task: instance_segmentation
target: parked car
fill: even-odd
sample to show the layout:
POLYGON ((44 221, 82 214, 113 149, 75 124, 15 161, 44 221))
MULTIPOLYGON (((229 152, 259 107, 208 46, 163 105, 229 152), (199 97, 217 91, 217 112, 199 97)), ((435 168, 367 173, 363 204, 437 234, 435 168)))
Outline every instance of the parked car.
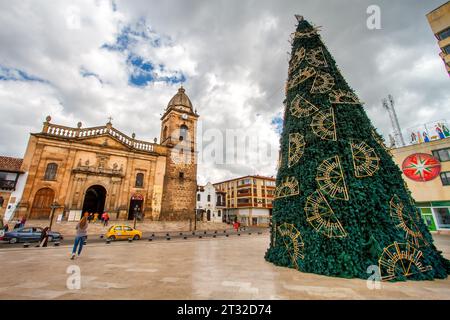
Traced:
MULTIPOLYGON (((7 241, 10 243, 25 242, 39 242, 43 228, 37 227, 23 227, 4 233, 0 240, 7 241)), ((63 237, 60 233, 56 232, 50 231, 48 240, 49 242, 54 241, 58 241, 63 239, 63 237)))
POLYGON ((128 239, 139 240, 142 238, 142 232, 127 225, 112 225, 108 230, 105 235, 105 238, 112 240, 128 239))

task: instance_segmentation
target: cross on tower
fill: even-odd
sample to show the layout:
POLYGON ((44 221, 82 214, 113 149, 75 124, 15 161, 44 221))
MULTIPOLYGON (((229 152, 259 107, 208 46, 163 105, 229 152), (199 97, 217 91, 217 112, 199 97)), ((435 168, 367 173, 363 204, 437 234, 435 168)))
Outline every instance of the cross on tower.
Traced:
POLYGON ((111 124, 113 122, 110 122, 114 119, 110 116, 108 118, 109 121, 107 122, 111 124))

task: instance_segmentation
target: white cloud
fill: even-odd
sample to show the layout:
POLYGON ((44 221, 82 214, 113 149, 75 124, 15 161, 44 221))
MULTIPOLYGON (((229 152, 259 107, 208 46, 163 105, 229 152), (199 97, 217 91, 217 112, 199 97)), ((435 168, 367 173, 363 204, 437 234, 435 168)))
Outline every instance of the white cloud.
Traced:
MULTIPOLYGON (((257 2, 201 1, 117 1, 117 11, 110 1, 83 0, 75 2, 0 1, 0 65, 9 69, 0 69, 0 77, 6 74, 20 79, 19 69, 31 76, 48 81, 0 81, 0 111, 4 120, 0 126, 0 154, 22 156, 30 132, 39 131, 47 114, 51 114, 54 122, 74 127, 79 120, 86 126, 102 125, 112 115, 114 126, 128 134, 135 131, 139 139, 150 140, 159 136, 161 114, 179 85, 158 81, 142 87, 129 86, 130 64, 126 62, 130 52, 165 68, 157 70, 159 76, 173 76, 181 71, 186 77, 185 89, 200 114, 204 130, 217 129, 221 132, 238 128, 261 139, 261 145, 270 144, 275 152, 278 148, 278 138, 271 125, 272 118, 283 109, 284 83, 287 73, 287 56, 290 46, 287 40, 295 25, 294 13, 300 13, 315 24, 323 26, 322 36, 349 83, 366 103, 366 109, 373 122, 385 135, 391 131, 387 114, 381 108, 381 99, 389 93, 394 95, 401 124, 404 128, 436 118, 450 118, 448 80, 438 55, 436 42, 423 15, 440 4, 438 0, 412 4, 401 2, 376 1, 382 8, 383 30, 370 31, 365 27, 366 7, 374 1, 347 0, 348 7, 339 2, 297 1, 274 2, 262 0, 257 2), (101 48, 105 44, 113 45, 126 26, 134 28, 133 42, 123 52, 101 48)), ((275 174, 275 163, 262 163, 257 160, 257 153, 249 153, 246 162, 230 165, 200 164, 198 182, 215 181, 245 174, 275 174)))

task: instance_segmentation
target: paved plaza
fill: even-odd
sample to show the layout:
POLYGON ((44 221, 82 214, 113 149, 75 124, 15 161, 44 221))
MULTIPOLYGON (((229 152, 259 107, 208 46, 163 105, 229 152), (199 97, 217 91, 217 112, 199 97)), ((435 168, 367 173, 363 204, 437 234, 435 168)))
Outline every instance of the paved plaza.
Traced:
MULTIPOLYGON (((265 261, 263 257, 269 243, 268 233, 204 239, 160 241, 117 242, 107 245, 103 243, 88 244, 81 257, 73 261, 69 259, 69 246, 41 248, 22 248, 0 249, 0 256, 2 267, 2 274, 0 278, 0 299, 6 299, 450 299, 450 279, 420 282, 414 281, 391 283, 382 283, 381 290, 369 290, 366 285, 366 281, 358 279, 344 279, 301 273, 295 270, 275 266, 265 261), (71 275, 66 271, 73 265, 79 266, 81 274, 81 289, 68 289, 67 280, 71 275)), ((445 257, 450 258, 450 236, 438 234, 435 238, 437 247, 444 251, 445 257)))

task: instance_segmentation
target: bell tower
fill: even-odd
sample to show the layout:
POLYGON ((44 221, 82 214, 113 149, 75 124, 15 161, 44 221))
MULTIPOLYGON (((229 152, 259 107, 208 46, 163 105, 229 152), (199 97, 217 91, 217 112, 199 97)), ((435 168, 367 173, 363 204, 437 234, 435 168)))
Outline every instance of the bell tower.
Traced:
POLYGON ((161 145, 167 147, 166 171, 164 181, 160 220, 186 220, 194 217, 196 200, 197 180, 196 130, 199 115, 194 110, 192 104, 189 98, 185 93, 185 89, 181 86, 178 91, 169 102, 161 119, 161 135, 160 137, 161 145))

